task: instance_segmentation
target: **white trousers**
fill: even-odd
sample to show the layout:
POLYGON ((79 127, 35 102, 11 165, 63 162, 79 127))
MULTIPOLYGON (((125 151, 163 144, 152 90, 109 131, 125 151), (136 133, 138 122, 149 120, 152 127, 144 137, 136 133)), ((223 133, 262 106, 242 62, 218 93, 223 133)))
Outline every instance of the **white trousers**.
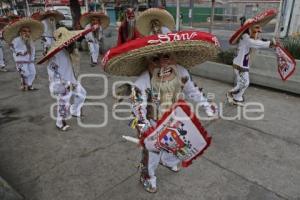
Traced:
POLYGON ((147 177, 150 183, 151 183, 152 187, 156 187, 156 177, 155 172, 160 162, 164 165, 169 167, 173 167, 179 164, 181 162, 180 161, 174 154, 166 152, 167 151, 161 150, 159 153, 148 151, 144 149, 143 153, 143 157, 142 162, 144 168, 142 171, 142 176, 147 177))
POLYGON ((63 120, 67 120, 71 113, 71 115, 80 116, 81 114, 81 109, 84 103, 86 96, 86 91, 79 82, 72 91, 68 84, 67 85, 61 82, 52 82, 49 87, 50 89, 51 94, 55 96, 57 99, 57 110, 56 125, 60 128, 63 124, 63 120), (74 99, 74 101, 72 105, 71 106, 70 102, 72 95, 74 99))
POLYGON ((230 91, 232 94, 234 99, 238 101, 243 101, 243 95, 245 91, 248 87, 250 82, 249 77, 249 72, 242 72, 236 69, 234 69, 235 74, 236 78, 236 83, 235 87, 230 90, 230 91))
POLYGON ((35 66, 33 63, 28 64, 26 63, 22 64, 18 63, 16 65, 17 70, 20 74, 21 78, 21 84, 24 85, 30 86, 32 85, 36 75, 36 71, 35 66))
POLYGON ((4 59, 3 49, 2 48, 4 47, 0 47, 0 67, 1 67, 5 66, 4 59))
POLYGON ((91 57, 93 63, 98 63, 99 51, 100 46, 98 42, 88 42, 88 45, 91 57))

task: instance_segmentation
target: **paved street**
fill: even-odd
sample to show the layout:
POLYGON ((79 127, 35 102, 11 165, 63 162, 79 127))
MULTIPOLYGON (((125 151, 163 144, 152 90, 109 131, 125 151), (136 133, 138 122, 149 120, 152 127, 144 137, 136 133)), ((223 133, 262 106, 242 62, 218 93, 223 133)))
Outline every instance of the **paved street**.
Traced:
MULTIPOLYGON (((300 126, 299 122, 300 114, 300 97, 294 95, 268 89, 251 86, 246 93, 246 101, 263 103, 264 109, 264 118, 260 120, 247 120, 243 117, 235 120, 221 119, 213 121, 203 121, 204 126, 213 138, 211 145, 202 157, 198 159, 188 168, 182 170, 176 175, 160 165, 157 171, 159 191, 155 194, 150 194, 144 191, 138 181, 139 175, 137 168, 141 152, 135 144, 124 141, 120 136, 125 135, 135 136, 135 131, 128 127, 128 121, 114 120, 112 113, 113 101, 111 89, 114 82, 122 80, 134 80, 134 78, 107 76, 100 67, 93 68, 89 66, 89 57, 86 51, 82 53, 81 64, 81 74, 101 74, 106 76, 108 80, 108 87, 104 84, 103 80, 96 77, 84 78, 81 83, 87 91, 88 95, 101 95, 108 88, 107 97, 102 99, 87 99, 87 104, 83 109, 84 116, 82 120, 84 124, 103 123, 106 115, 108 122, 107 126, 100 128, 86 128, 79 126, 77 119, 72 118, 69 122, 72 128, 69 132, 59 132, 55 127, 55 122, 50 116, 50 107, 55 101, 49 94, 46 66, 37 66, 38 76, 34 84, 39 90, 35 92, 20 92, 19 87, 19 77, 15 70, 11 55, 6 48, 6 59, 10 73, 0 73, 0 98, 0 175, 27 200, 139 200, 143 199, 164 200, 214 200, 218 199, 227 200, 267 200, 300 199, 300 126), (99 103, 107 105, 107 115, 103 108, 99 103)), ((224 103, 225 93, 231 86, 220 82, 199 77, 192 77, 196 82, 204 88, 206 92, 214 93, 224 116, 236 116, 237 108, 224 103)), ((105 39, 108 47, 115 38, 114 31, 112 37, 105 39)), ((261 112, 255 112, 248 115, 252 117, 261 116, 261 112)), ((39 46, 37 54, 41 56, 41 50, 39 46)))

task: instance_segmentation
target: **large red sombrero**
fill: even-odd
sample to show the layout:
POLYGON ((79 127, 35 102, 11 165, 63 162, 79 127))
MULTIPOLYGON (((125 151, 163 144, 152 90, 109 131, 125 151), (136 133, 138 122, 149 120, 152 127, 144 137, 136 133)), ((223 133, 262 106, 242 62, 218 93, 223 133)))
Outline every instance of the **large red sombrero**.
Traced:
POLYGON ((109 26, 110 22, 110 18, 102 12, 87 12, 89 13, 84 13, 82 16, 81 14, 80 21, 79 21, 82 28, 83 26, 83 28, 88 24, 90 23, 91 19, 91 18, 96 17, 94 18, 99 18, 101 22, 101 26, 104 30, 105 29, 109 26))
POLYGON ((50 17, 54 17, 57 22, 62 20, 65 19, 64 15, 60 12, 56 10, 48 10, 44 12, 36 12, 31 15, 32 18, 40 21, 46 18, 50 17))
POLYGON ((54 35, 55 41, 53 45, 51 47, 46 55, 37 62, 37 64, 41 64, 53 56, 64 48, 75 42, 80 38, 97 28, 98 27, 94 26, 89 29, 85 30, 75 31, 70 31, 64 27, 61 27, 55 31, 54 30, 54 35))
POLYGON ((231 37, 229 41, 229 43, 233 45, 237 44, 240 38, 246 30, 250 28, 250 27, 258 24, 262 26, 266 25, 269 22, 276 17, 277 13, 278 13, 277 9, 268 9, 252 18, 248 19, 243 26, 240 27, 231 37))
POLYGON ((116 75, 133 76, 139 75, 147 69, 147 62, 146 58, 152 55, 160 53, 173 53, 178 64, 188 68, 206 61, 216 56, 220 46, 217 38, 213 35, 209 33, 197 31, 183 31, 176 33, 169 33, 165 35, 158 34, 145 37, 130 41, 126 43, 111 49, 107 52, 103 58, 102 63, 104 70, 108 73, 116 75))
POLYGON ((143 35, 151 35, 149 34, 151 31, 151 27, 150 23, 151 21, 156 19, 160 21, 161 25, 164 26, 168 27, 171 31, 175 28, 175 21, 173 17, 167 10, 159 8, 149 8, 141 13, 138 17, 136 21, 136 26, 139 32, 143 35))

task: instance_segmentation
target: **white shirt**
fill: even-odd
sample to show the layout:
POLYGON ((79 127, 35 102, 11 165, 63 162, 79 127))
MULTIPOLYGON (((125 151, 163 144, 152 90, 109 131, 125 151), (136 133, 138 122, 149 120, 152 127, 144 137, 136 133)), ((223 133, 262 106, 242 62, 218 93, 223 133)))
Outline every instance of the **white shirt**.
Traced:
MULTIPOLYGON (((140 95, 142 101, 137 103, 137 104, 132 106, 132 110, 134 114, 138 119, 140 121, 149 126, 151 124, 150 123, 146 117, 147 115, 147 101, 148 97, 146 91, 147 89, 151 89, 151 84, 150 75, 149 71, 146 71, 140 75, 136 81, 135 80, 134 87, 135 87, 140 90, 141 94, 141 97, 140 95)), ((184 84, 183 88, 183 92, 187 98, 195 102, 200 103, 199 105, 205 105, 207 104, 207 100, 203 97, 203 93, 201 93, 199 89, 194 83, 191 79, 189 72, 183 67, 179 65, 176 65, 176 67, 177 73, 179 77, 179 80, 182 80, 182 78, 187 78, 187 82, 184 84)))
POLYGON ((46 40, 44 44, 45 44, 46 47, 51 47, 51 46, 54 41, 53 32, 56 30, 52 30, 50 27, 50 23, 48 18, 45 19, 41 21, 43 23, 44 27, 44 31, 43 36, 45 39, 46 40))
POLYGON ((75 78, 73 69, 72 64, 69 53, 68 54, 67 50, 63 49, 52 57, 49 61, 48 67, 48 71, 50 82, 60 81, 66 83, 68 83, 77 84, 77 80, 75 78))
MULTIPOLYGON (((100 41, 103 35, 103 31, 102 26, 99 26, 99 29, 97 29, 99 37, 97 38, 95 38, 93 32, 89 32, 89 33, 85 35, 85 37, 88 42, 90 41, 94 43, 98 43, 98 41, 100 41)), ((90 28, 91 28, 91 24, 87 24, 85 28, 85 30, 86 30, 90 28)))
POLYGON ((29 53, 26 46, 24 42, 21 38, 20 36, 12 40, 11 45, 11 49, 13 53, 13 57, 16 63, 17 62, 31 62, 33 63, 35 59, 35 47, 32 41, 30 44, 31 48, 31 54, 29 54, 29 53))
POLYGON ((250 63, 249 64, 250 56, 250 49, 253 48, 268 48, 270 45, 270 41, 255 40, 251 38, 250 38, 249 34, 245 33, 246 34, 243 34, 240 40, 238 45, 238 49, 237 56, 234 58, 233 63, 234 64, 240 66, 240 67, 249 69, 250 63))

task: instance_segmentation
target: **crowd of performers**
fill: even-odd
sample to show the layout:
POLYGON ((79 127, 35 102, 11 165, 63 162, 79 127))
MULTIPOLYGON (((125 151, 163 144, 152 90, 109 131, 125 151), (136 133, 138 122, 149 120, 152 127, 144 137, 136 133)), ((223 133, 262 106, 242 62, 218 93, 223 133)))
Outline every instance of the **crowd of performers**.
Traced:
MULTIPOLYGON (((165 111, 171 108, 174 103, 183 98, 192 100, 202 107, 208 117, 216 118, 219 114, 216 105, 208 100, 200 87, 192 80, 188 69, 212 58, 218 53, 219 45, 217 38, 209 33, 194 31, 175 32, 175 22, 173 16, 166 10, 159 8, 151 8, 144 11, 137 16, 134 9, 128 8, 125 12, 125 18, 118 31, 117 45, 102 56, 104 37, 103 30, 109 26, 109 17, 103 13, 97 12, 86 13, 81 16, 80 23, 83 29, 78 31, 70 31, 63 27, 57 29, 56 24, 65 17, 57 11, 50 10, 33 14, 31 18, 11 19, 1 18, 0 23, 2 36, 0 43, 0 70, 6 73, 3 51, 3 40, 9 44, 17 70, 20 75, 22 91, 29 91, 38 90, 33 86, 36 75, 36 61, 34 41, 41 39, 43 47, 43 57, 38 59, 37 63, 47 65, 50 93, 57 98, 57 110, 56 127, 62 131, 67 131, 70 127, 65 120, 71 115, 78 118, 82 116, 82 108, 87 92, 77 79, 76 69, 79 64, 79 53, 74 42, 80 38, 85 37, 90 54, 90 66, 102 65, 106 73, 122 76, 137 76, 136 80, 133 85, 124 85, 119 88, 126 90, 121 92, 130 94, 129 100, 132 105, 133 120, 129 123, 131 127, 137 130, 138 139, 145 138, 151 128, 156 127, 158 122, 164 115, 165 111), (100 65, 99 56, 104 57, 100 65)), ((245 91, 249 85, 250 56, 253 49, 274 47, 275 40, 265 41, 259 39, 262 26, 275 17, 277 10, 269 10, 267 14, 247 20, 241 27, 230 39, 230 43, 238 46, 237 55, 232 62, 236 78, 235 87, 228 91, 226 95, 229 102, 236 105, 243 106, 245 91)), ((151 148, 145 143, 142 152, 140 180, 145 190, 152 193, 157 192, 156 171, 159 164, 163 165, 174 172, 179 172, 181 159, 172 152, 162 149, 151 148)), ((180 123, 175 126, 184 126, 180 123)))

